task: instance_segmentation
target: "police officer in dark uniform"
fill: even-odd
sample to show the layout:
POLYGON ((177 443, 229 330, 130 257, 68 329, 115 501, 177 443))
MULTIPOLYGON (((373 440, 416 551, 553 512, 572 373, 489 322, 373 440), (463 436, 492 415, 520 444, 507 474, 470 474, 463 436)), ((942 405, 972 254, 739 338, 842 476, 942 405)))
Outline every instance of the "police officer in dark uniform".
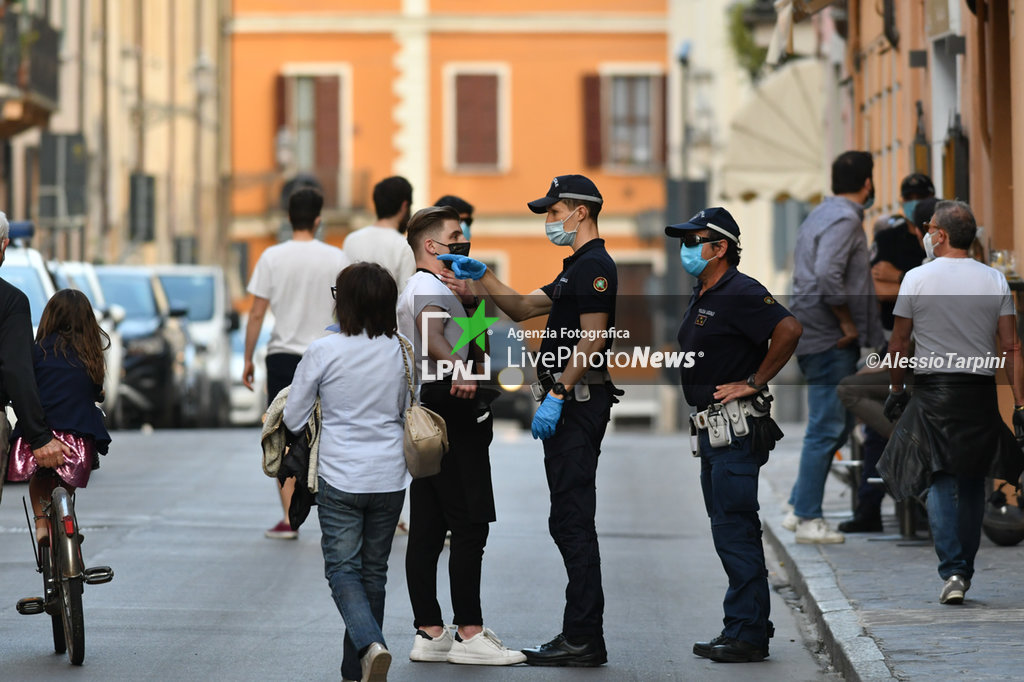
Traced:
POLYGON ((682 363, 681 380, 686 400, 697 411, 691 418, 691 433, 696 437, 695 454, 701 456, 701 484, 715 546, 730 582, 724 601, 724 630, 711 641, 694 643, 693 653, 720 662, 762 661, 768 654, 768 641, 772 634, 768 583, 758 515, 757 489, 759 468, 767 461, 768 452, 782 435, 769 413, 770 400, 766 385, 791 357, 802 331, 800 323, 757 281, 739 272, 740 230, 734 219, 723 207, 701 210, 688 222, 666 227, 666 235, 681 238, 680 256, 684 269, 698 280, 678 334, 681 350, 694 353, 693 363, 682 363))
POLYGON ((518 321, 548 314, 538 370, 543 398, 532 425, 533 437, 543 439, 550 502, 549 531, 561 552, 568 576, 562 632, 548 643, 524 651, 528 664, 546 666, 600 666, 608 661, 603 635, 604 602, 596 524, 596 471, 601 442, 617 395, 622 394, 612 384, 606 369, 606 353, 611 348, 617 286, 616 266, 598 234, 597 218, 604 201, 594 183, 580 174, 554 177, 546 196, 527 204, 533 213, 546 214, 545 234, 554 245, 571 247, 574 253, 563 260, 563 269, 552 282, 524 297, 502 283, 479 262, 460 256, 444 255, 456 277, 475 279, 512 319, 518 321))

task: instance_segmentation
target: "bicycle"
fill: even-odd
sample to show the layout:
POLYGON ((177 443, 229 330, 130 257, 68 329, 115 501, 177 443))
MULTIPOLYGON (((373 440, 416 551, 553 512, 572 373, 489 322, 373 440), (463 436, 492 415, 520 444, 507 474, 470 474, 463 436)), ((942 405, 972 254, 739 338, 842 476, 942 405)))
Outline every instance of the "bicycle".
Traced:
POLYGON ((17 611, 25 616, 47 612, 51 617, 55 653, 66 653, 72 665, 81 665, 84 659, 85 649, 84 619, 82 602, 83 586, 110 582, 114 574, 109 565, 85 568, 81 550, 82 535, 75 515, 73 497, 62 487, 58 486, 53 491, 50 502, 44 508, 49 535, 49 546, 36 546, 35 529, 24 496, 23 500, 38 571, 43 576, 44 596, 23 598, 17 604, 17 611))

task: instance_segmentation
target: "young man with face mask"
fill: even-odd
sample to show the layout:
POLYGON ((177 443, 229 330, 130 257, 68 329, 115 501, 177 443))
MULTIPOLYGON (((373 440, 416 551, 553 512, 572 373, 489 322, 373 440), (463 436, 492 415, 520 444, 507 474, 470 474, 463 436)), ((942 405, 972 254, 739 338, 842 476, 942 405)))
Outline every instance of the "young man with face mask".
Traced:
POLYGON ((452 207, 432 207, 419 210, 408 223, 408 242, 416 257, 416 270, 397 299, 398 330, 413 342, 416 373, 422 380, 419 397, 423 405, 445 418, 449 443, 439 474, 414 480, 410 487, 410 518, 406 572, 416 631, 410 657, 412 661, 489 665, 513 665, 526 660, 522 652, 509 650, 483 623, 480 594, 482 560, 491 522, 496 519, 488 449, 492 436, 493 419, 476 380, 438 371, 438 360, 480 361, 483 357, 476 343, 460 344, 464 328, 456 321, 472 315, 483 302, 469 293, 457 297, 439 278, 446 266, 437 256, 455 254, 466 258, 471 248, 460 227, 458 213, 452 207), (446 532, 451 531, 449 574, 455 631, 446 626, 436 594, 438 559, 444 547, 446 532), (426 313, 439 313, 440 317, 424 317, 426 313))
POLYGON ((481 262, 455 255, 439 257, 452 265, 451 285, 457 286, 454 278, 474 279, 515 322, 543 315, 548 315, 538 371, 544 399, 532 422, 532 435, 543 440, 550 501, 549 530, 562 555, 569 579, 561 633, 545 644, 524 651, 529 665, 595 667, 608 662, 603 633, 604 598, 601 582, 600 556, 595 523, 597 462, 612 403, 620 392, 613 386, 606 368, 606 352, 611 348, 617 286, 616 266, 598 233, 597 218, 604 202, 594 182, 579 174, 554 177, 546 195, 527 204, 532 212, 545 215, 545 233, 553 245, 570 247, 573 253, 563 260, 563 268, 551 283, 523 296, 498 280, 481 262))
POLYGON ((687 222, 666 227, 666 235, 681 238, 680 256, 684 269, 698 280, 678 333, 681 351, 695 355, 696 362, 681 367, 680 376, 686 402, 695 408, 691 431, 697 438, 696 454, 701 458, 701 485, 714 543, 730 582, 724 603, 724 630, 710 641, 694 643, 693 654, 721 662, 757 662, 768 656, 768 641, 772 634, 768 581, 757 511, 757 475, 775 441, 783 435, 769 415, 766 385, 790 358, 803 331, 799 322, 761 284, 736 270, 740 257, 740 228, 726 209, 717 207, 702 210, 687 222), (736 424, 723 434, 707 415, 721 414, 726 405, 739 408, 736 424))

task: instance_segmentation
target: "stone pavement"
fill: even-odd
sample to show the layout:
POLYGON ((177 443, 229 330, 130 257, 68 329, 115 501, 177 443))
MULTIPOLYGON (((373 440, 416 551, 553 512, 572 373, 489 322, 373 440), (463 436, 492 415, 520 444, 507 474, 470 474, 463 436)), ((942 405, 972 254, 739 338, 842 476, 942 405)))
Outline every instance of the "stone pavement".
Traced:
MULTIPOLYGON (((782 506, 789 494, 798 466, 804 424, 781 424, 786 436, 772 454, 761 475, 761 504, 765 538, 774 547, 813 620, 817 621, 819 634, 837 669, 850 680, 900 679, 905 680, 982 680, 1011 678, 1024 658, 1024 638, 1021 634, 1024 623, 1024 544, 1012 547, 997 546, 983 536, 971 589, 963 606, 940 605, 938 599, 942 583, 937 573, 937 557, 924 532, 920 541, 899 540, 892 502, 888 497, 883 508, 884 534, 848 534, 843 545, 797 545, 793 533, 782 528, 782 506)), ((850 516, 850 490, 834 476, 830 476, 825 492, 825 518, 833 525, 850 516)))

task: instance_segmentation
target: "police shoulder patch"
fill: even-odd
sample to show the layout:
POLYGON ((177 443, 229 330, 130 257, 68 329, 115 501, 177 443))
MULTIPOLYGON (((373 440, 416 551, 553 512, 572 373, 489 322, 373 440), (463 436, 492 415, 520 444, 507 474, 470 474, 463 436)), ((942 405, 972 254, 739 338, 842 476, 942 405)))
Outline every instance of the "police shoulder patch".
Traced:
POLYGON ((775 299, 771 296, 765 296, 763 300, 764 300, 764 303, 770 305, 775 303, 775 299))
POLYGON ((608 288, 608 279, 602 276, 596 277, 593 282, 593 287, 596 291, 601 292, 605 292, 608 288))

